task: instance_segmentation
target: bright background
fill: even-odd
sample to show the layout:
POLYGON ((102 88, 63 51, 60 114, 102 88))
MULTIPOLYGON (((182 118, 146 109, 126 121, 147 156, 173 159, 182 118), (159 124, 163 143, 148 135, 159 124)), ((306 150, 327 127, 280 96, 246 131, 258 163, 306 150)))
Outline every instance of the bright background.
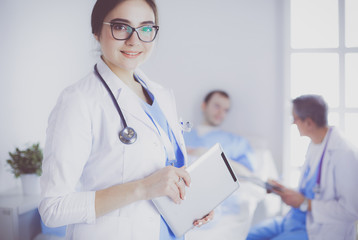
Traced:
MULTIPOLYGON (((358 7, 357 0, 346 0, 347 11, 345 18, 348 30, 343 32, 338 27, 342 18, 337 12, 343 0, 288 0, 157 0, 160 16, 160 30, 155 51, 152 57, 142 68, 151 79, 173 89, 176 95, 179 116, 196 124, 201 122, 200 103, 208 91, 218 88, 228 91, 232 99, 232 109, 223 128, 241 135, 271 151, 279 172, 285 176, 301 165, 307 142, 299 137, 295 127, 290 127, 290 99, 309 90, 323 95, 334 110, 330 115, 333 122, 345 127, 353 140, 357 135, 358 109, 357 93, 358 50, 345 54, 327 48, 340 49, 347 46, 357 50, 357 17, 358 7), (316 27, 321 31, 313 31, 306 26, 316 27), (345 35, 348 41, 342 43, 341 35, 345 35), (344 70, 344 84, 340 82, 344 70), (342 59, 346 62, 342 71, 342 59), (314 82, 315 78, 325 82, 314 82), (302 36, 312 36, 308 40, 302 36), (321 19, 315 16, 321 14, 321 19)), ((99 47, 91 34, 90 15, 95 0, 57 1, 33 0, 1 0, 0 5, 0 135, 0 192, 20 184, 13 178, 6 163, 8 152, 39 140, 43 148, 46 134, 47 119, 61 91, 67 86, 77 81, 91 71, 99 53, 99 47)))

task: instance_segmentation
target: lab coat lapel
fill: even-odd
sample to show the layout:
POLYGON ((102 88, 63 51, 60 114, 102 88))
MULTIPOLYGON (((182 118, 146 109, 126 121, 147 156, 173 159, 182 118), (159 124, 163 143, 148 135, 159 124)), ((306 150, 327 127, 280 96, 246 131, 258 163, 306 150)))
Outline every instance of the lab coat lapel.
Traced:
MULTIPOLYGON (((124 115, 129 114, 131 115, 139 121, 141 122, 152 129, 153 131, 157 132, 154 125, 153 124, 143 109, 138 98, 129 88, 125 87, 124 87, 120 89, 120 91, 119 96, 117 100, 122 110, 124 115)), ((132 123, 128 122, 127 123, 127 124, 130 128, 131 124, 132 123)))
POLYGON ((176 106, 174 106, 175 103, 172 95, 171 92, 165 89, 160 88, 160 89, 156 88, 151 89, 151 90, 156 98, 161 109, 166 118, 175 138, 176 139, 181 150, 184 156, 184 160, 186 164, 186 162, 187 156, 182 133, 181 128, 179 124, 179 119, 177 119, 176 106))
MULTIPOLYGON (((100 71, 112 91, 116 97, 117 101, 123 112, 124 117, 129 114, 150 128, 157 133, 157 129, 155 127, 153 123, 149 118, 143 109, 138 98, 122 81, 118 81, 116 76, 108 68, 103 62, 98 62, 100 71), (102 74, 101 68, 104 69, 102 74)), ((136 73, 142 79, 149 89, 153 94, 167 120, 169 125, 172 130, 175 137, 184 156, 184 159, 186 163, 187 156, 185 148, 183 136, 178 122, 177 115, 174 104, 175 104, 172 94, 168 90, 151 83, 143 73, 139 69, 136 73)), ((128 126, 130 127, 132 123, 127 122, 128 126)))
MULTIPOLYGON (((100 59, 97 64, 98 70, 101 75, 107 84, 114 95, 122 111, 125 118, 127 114, 131 115, 139 121, 143 123, 147 126, 152 129, 157 133, 155 127, 149 118, 146 114, 141 105, 139 99, 131 89, 115 75, 103 61, 104 60, 100 59)), ((127 122, 128 127, 132 126, 132 122, 127 122)))

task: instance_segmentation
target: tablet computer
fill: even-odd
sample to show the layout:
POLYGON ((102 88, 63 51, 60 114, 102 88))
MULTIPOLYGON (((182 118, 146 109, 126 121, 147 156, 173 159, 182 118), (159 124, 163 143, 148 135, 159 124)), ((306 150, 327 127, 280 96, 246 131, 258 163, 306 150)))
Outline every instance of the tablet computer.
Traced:
POLYGON ((239 182, 224 153, 221 146, 217 143, 189 166, 186 169, 190 175, 191 179, 191 186, 186 188, 185 200, 182 200, 181 204, 175 204, 169 197, 165 196, 153 199, 152 201, 167 223, 174 234, 178 237, 183 235, 189 230, 194 227, 193 222, 198 219, 201 219, 239 188, 239 182))

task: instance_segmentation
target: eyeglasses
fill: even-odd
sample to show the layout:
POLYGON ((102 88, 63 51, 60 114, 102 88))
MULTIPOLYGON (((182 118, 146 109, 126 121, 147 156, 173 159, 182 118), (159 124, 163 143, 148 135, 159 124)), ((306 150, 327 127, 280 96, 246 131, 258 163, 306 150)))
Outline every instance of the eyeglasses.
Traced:
POLYGON ((155 26, 149 25, 143 26, 136 28, 134 28, 128 25, 123 23, 109 22, 103 22, 103 24, 110 25, 113 38, 117 40, 126 40, 130 38, 132 36, 133 32, 136 32, 139 39, 144 42, 152 42, 155 38, 158 32, 159 28, 159 26, 155 26))

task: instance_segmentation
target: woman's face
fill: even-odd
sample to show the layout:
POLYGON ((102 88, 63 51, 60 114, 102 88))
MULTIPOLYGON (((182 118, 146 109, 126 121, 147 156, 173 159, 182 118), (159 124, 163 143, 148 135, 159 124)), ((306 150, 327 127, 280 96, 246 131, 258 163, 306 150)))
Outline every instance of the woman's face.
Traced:
MULTIPOLYGON (((140 40, 136 32, 134 32, 128 40, 117 40, 113 38, 110 25, 103 25, 100 37, 97 39, 101 46, 103 59, 110 68, 114 71, 123 71, 132 72, 147 59, 150 55, 154 46, 154 42, 147 43, 140 40)), ((105 17, 104 22, 113 22, 113 21, 127 24, 135 28, 146 25, 155 25, 155 17, 152 8, 143 0, 130 0, 122 2, 118 5, 105 17)))

